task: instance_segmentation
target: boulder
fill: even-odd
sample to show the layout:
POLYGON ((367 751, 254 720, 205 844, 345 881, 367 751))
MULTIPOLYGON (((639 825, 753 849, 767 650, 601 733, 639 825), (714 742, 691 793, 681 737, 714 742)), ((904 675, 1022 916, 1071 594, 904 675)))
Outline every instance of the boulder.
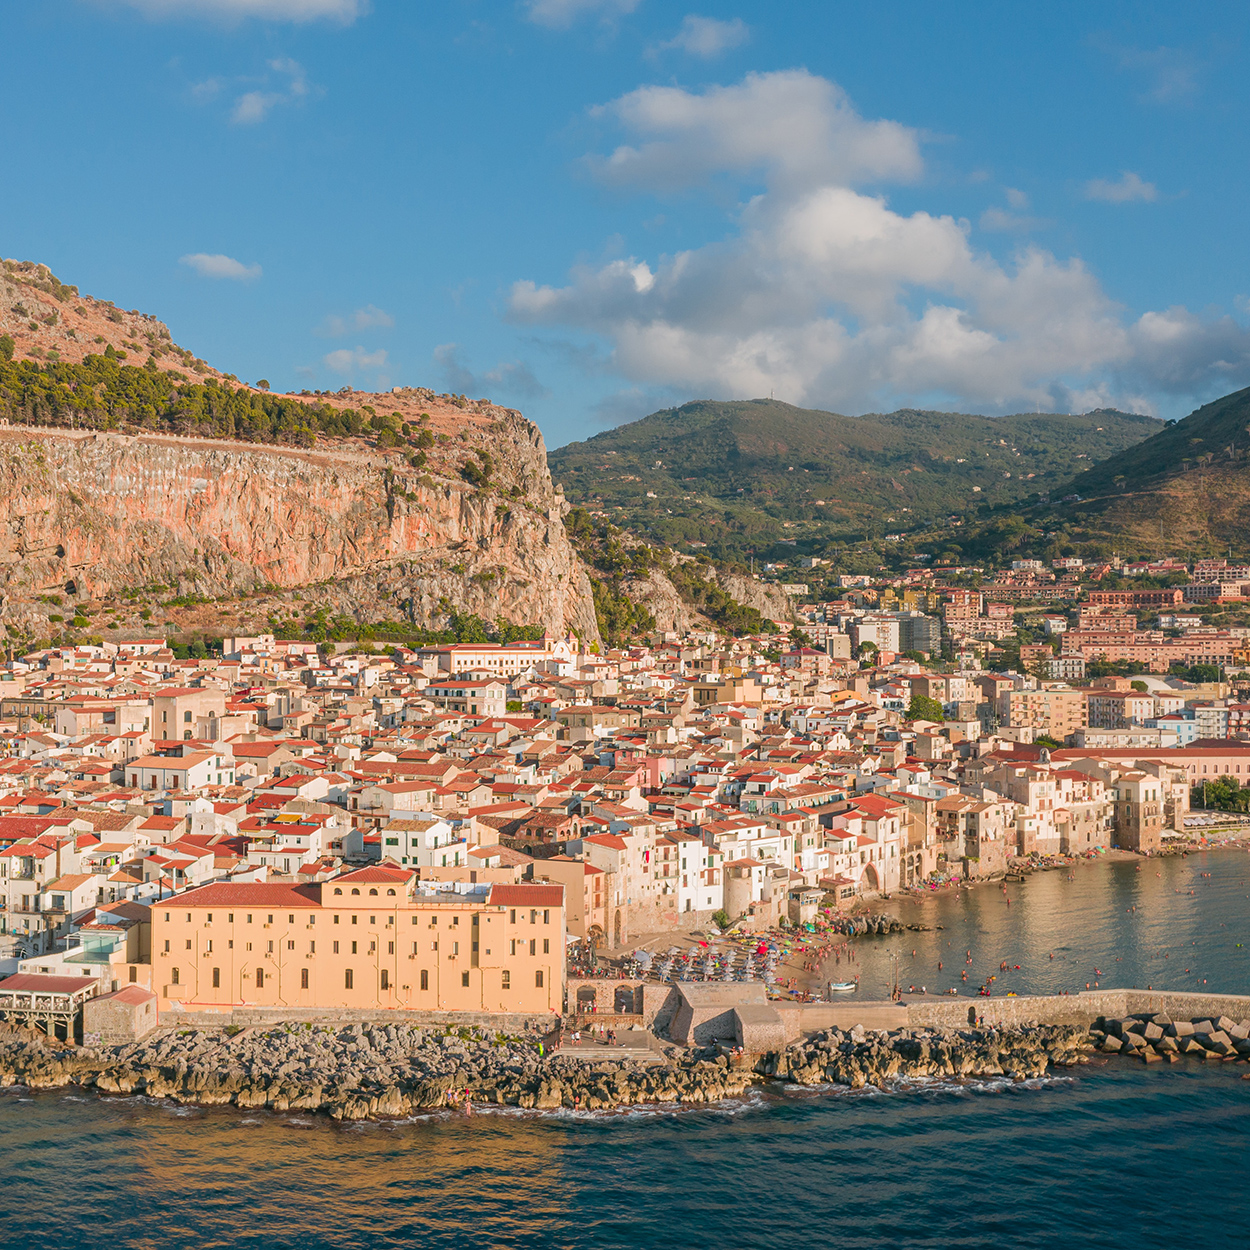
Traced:
POLYGON ((1236 1022, 1230 1019, 1226 1016, 1221 1015, 1216 1022, 1217 1029, 1227 1034, 1236 1027, 1236 1022))
POLYGON ((1151 1021, 1146 1024, 1143 1030, 1143 1036, 1148 1041, 1153 1042, 1163 1037, 1163 1028, 1155 1022, 1151 1021))
POLYGON ((1179 1020, 1174 1022, 1164 1030, 1170 1035, 1177 1038, 1188 1037, 1192 1036, 1195 1030, 1193 1024, 1188 1021, 1179 1020))
POLYGON ((1123 1043, 1120 1038, 1112 1034, 1110 1034, 1104 1038, 1101 1047, 1102 1051, 1106 1053, 1115 1053, 1120 1051, 1123 1047, 1123 1043))

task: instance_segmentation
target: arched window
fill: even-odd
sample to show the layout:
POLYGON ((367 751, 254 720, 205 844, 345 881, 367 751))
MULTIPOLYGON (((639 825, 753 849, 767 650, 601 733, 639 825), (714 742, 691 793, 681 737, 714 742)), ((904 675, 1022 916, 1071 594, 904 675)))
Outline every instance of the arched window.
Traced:
POLYGON ((359 888, 353 887, 351 891, 352 896, 361 894, 359 888))
POLYGON ((388 888, 387 893, 388 896, 394 896, 396 892, 393 888, 388 888))
POLYGON ((333 892, 336 895, 341 895, 342 893, 341 888, 335 888, 333 892))
POLYGON ((372 896, 377 896, 378 892, 377 888, 370 888, 369 893, 372 896))

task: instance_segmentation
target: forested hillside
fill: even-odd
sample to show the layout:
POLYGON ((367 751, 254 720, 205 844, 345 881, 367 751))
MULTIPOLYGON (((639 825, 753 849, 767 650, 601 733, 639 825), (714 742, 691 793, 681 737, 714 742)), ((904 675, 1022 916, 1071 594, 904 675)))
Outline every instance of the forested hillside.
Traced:
POLYGON ((1043 496, 1069 480, 1082 466, 1118 453, 1156 432, 1162 424, 1153 418, 1107 410, 1082 414, 1023 414, 994 418, 963 414, 908 410, 857 417, 800 408, 773 400, 724 402, 700 401, 667 410, 551 452, 548 463, 570 501, 606 514, 662 543, 704 543, 711 554, 737 560, 798 535, 845 541, 925 528, 951 514, 1043 496))

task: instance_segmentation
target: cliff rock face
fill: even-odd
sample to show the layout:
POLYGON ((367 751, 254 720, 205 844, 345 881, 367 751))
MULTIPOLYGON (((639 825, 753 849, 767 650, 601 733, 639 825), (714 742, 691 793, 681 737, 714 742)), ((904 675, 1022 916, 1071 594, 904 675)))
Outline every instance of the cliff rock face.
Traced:
POLYGON ((540 431, 517 413, 507 412, 474 442, 486 447, 507 472, 485 489, 448 476, 417 472, 403 459, 350 444, 309 450, 222 441, 0 426, 0 485, 6 509, 0 525, 0 576, 5 620, 19 619, 36 595, 56 593, 77 601, 157 583, 212 597, 265 584, 311 588, 306 598, 365 621, 405 617, 419 624, 442 625, 449 608, 562 630, 571 626, 592 640, 597 634, 589 582, 564 533, 562 496, 552 488, 540 431))

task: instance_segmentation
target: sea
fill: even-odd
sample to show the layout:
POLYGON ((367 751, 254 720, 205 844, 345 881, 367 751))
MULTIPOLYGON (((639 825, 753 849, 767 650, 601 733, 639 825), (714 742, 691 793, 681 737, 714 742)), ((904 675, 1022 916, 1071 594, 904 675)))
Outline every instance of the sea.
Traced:
MULTIPOLYGON (((903 1082, 885 1091, 769 1086, 717 1107, 634 1108, 606 1113, 444 1112, 397 1122, 341 1125, 319 1116, 187 1107, 141 1097, 108 1097, 77 1090, 0 1092, 0 1246, 170 1250, 437 1247, 685 1247, 730 1250, 737 1247, 1136 1247, 1199 1243, 1250 1247, 1250 1082, 1245 1064, 1146 1065, 1098 1056, 1092 1064, 1034 1081, 903 1082)), ((973 951, 973 976, 1022 992, 1126 986, 1250 993, 1250 854, 1213 850, 1174 860, 1093 864, 1034 876, 1002 893, 992 885, 902 906, 932 930, 857 942, 859 974, 884 989, 897 959, 937 988, 968 992, 959 975, 973 951)))

